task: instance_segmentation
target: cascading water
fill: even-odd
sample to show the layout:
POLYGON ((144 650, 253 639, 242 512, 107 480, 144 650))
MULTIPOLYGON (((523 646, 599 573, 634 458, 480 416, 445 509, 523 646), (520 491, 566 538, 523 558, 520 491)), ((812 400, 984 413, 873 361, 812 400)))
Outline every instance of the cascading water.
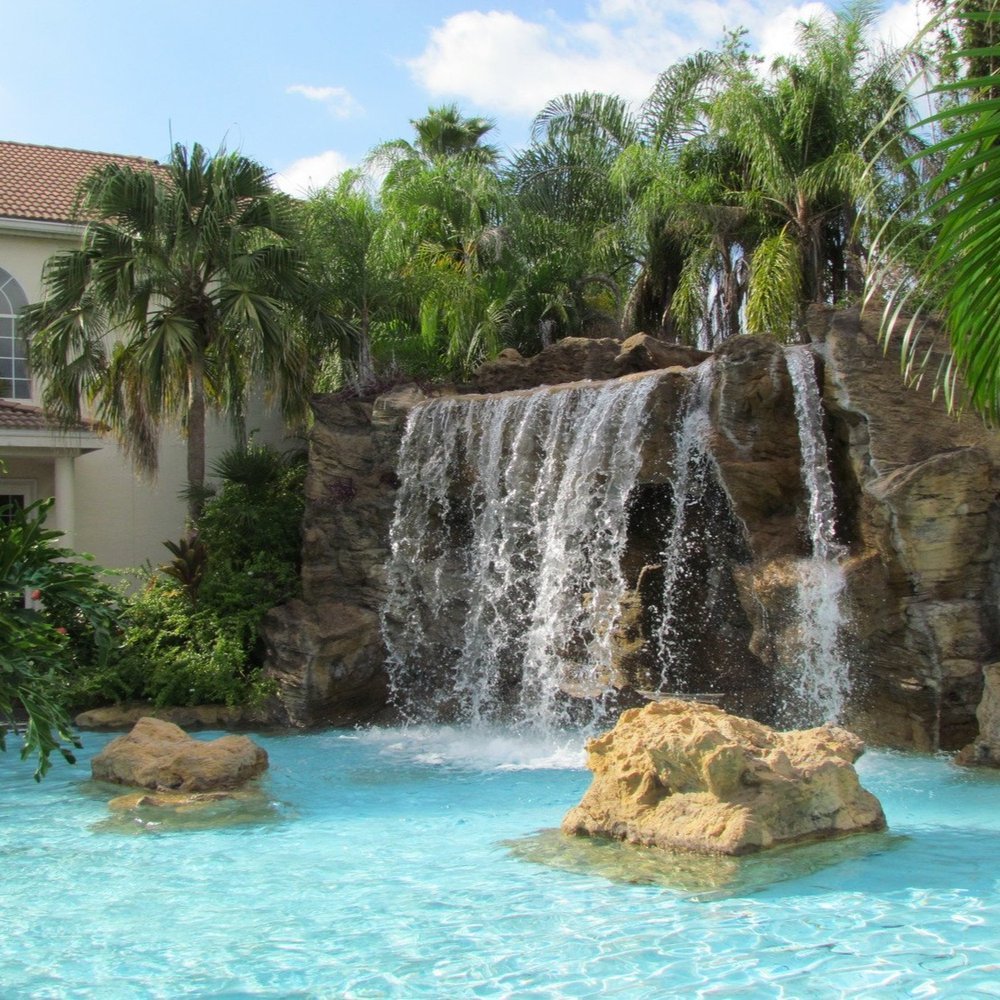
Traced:
POLYGON ((673 500, 673 518, 663 549, 661 560, 663 571, 663 597, 656 637, 661 671, 661 687, 673 691, 683 690, 685 666, 677 619, 680 594, 693 567, 692 549, 700 543, 697 535, 689 530, 689 515, 694 506, 703 505, 710 475, 711 459, 708 447, 710 428, 710 403, 714 371, 714 360, 710 357, 699 366, 684 417, 677 431, 671 485, 673 500))
POLYGON ((802 478, 809 504, 807 520, 812 556, 797 564, 797 623, 791 671, 793 675, 787 710, 796 725, 838 721, 842 714, 850 691, 849 668, 843 653, 841 637, 843 618, 841 604, 845 578, 841 561, 845 549, 836 539, 834 491, 828 464, 822 404, 815 378, 814 359, 808 347, 798 346, 786 349, 786 361, 793 388, 800 443, 802 478))
POLYGON ((393 523, 383 627, 395 700, 410 718, 452 717, 474 722, 504 720, 553 729, 567 720, 568 695, 597 709, 602 696, 609 692, 612 635, 625 585, 620 564, 626 540, 628 500, 640 468, 647 399, 658 379, 650 376, 590 386, 561 388, 492 398, 460 397, 432 401, 414 408, 408 420, 397 467, 401 484, 393 523))

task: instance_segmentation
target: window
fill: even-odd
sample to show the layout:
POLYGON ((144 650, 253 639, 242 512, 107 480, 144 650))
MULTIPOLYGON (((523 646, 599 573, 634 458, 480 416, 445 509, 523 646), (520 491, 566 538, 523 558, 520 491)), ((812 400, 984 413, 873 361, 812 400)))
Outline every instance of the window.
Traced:
POLYGON ((0 398, 17 399, 31 399, 31 379, 28 371, 26 343, 17 333, 17 316, 27 303, 25 295, 17 281, 6 270, 0 269, 0 398))
POLYGON ((23 509, 25 505, 25 496, 21 493, 0 493, 0 524, 9 524, 13 522, 14 516, 14 508, 18 508, 23 509))

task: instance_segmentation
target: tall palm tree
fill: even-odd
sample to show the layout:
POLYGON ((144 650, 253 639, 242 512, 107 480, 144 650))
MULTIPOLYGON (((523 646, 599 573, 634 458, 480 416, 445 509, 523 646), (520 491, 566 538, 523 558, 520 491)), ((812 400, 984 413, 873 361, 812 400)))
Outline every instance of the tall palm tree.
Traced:
POLYGON ((618 323, 634 256, 627 244, 626 220, 628 209, 626 194, 612 176, 612 168, 622 151, 638 139, 637 123, 626 102, 619 97, 591 92, 566 94, 549 102, 537 115, 532 125, 532 143, 516 157, 505 175, 512 188, 511 236, 520 265, 522 322, 544 330, 543 342, 556 330, 560 335, 582 332, 595 321, 618 323))
POLYGON ((734 333, 738 324, 743 274, 736 251, 746 214, 730 197, 735 186, 734 153, 709 127, 709 108, 734 64, 743 64, 747 59, 742 33, 735 33, 719 51, 703 51, 681 60, 662 73, 641 111, 641 139, 623 152, 615 166, 614 175, 629 193, 632 207, 630 215, 641 251, 640 266, 626 310, 625 324, 630 329, 659 329, 684 339, 711 342, 734 333))
POLYGON ((426 115, 409 121, 415 133, 413 140, 401 139, 387 141, 376 146, 367 157, 369 166, 386 171, 384 184, 390 188, 399 185, 412 175, 449 161, 463 160, 488 168, 495 168, 500 158, 499 149, 482 140, 496 126, 492 119, 463 116, 456 104, 437 107, 430 107, 426 115))
POLYGON ((416 147, 426 159, 435 160, 444 157, 465 156, 485 165, 494 165, 500 157, 496 147, 482 142, 483 137, 495 128, 496 123, 492 119, 463 116, 456 104, 429 108, 426 116, 410 121, 416 133, 416 147))
POLYGON ((207 410, 242 418, 251 380, 257 379, 277 394, 287 418, 303 415, 307 356, 291 314, 322 324, 326 319, 313 305, 295 243, 295 213, 289 199, 273 190, 267 169, 248 158, 221 150, 212 157, 197 143, 189 150, 177 144, 164 168, 144 170, 113 164, 96 171, 80 188, 80 213, 88 221, 81 248, 50 257, 44 272, 45 299, 29 307, 25 315, 33 370, 43 379, 45 407, 64 420, 76 420, 85 401, 118 434, 128 454, 144 472, 156 471, 158 435, 164 421, 177 420, 186 432, 190 515, 197 518, 205 476, 205 423, 207 410))
POLYGON ((500 347, 500 334, 506 322, 507 272, 501 264, 507 247, 503 226, 505 190, 496 172, 474 158, 459 156, 441 158, 411 171, 392 173, 383 184, 382 201, 385 217, 380 235, 382 252, 405 283, 425 350, 444 358, 442 373, 468 370, 500 347))

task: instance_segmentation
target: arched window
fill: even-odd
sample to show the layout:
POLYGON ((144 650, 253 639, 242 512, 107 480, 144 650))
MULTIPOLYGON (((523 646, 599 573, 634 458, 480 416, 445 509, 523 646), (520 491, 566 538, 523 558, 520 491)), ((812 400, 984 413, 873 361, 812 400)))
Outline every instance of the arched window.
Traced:
POLYGON ((27 363, 26 342, 17 333, 17 317, 28 301, 19 283, 7 272, 0 267, 0 398, 17 399, 31 399, 31 381, 27 363))

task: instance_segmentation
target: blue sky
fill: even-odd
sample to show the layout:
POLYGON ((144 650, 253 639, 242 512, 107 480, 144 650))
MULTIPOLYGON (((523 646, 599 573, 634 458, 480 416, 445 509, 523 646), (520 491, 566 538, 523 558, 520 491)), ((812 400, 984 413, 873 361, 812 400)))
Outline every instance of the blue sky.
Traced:
MULTIPOLYGON (((0 138, 165 158, 173 141, 236 148, 276 170, 283 186, 297 194, 324 183, 343 167, 358 164, 375 143, 411 135, 409 121, 424 114, 430 105, 456 101, 465 113, 493 117, 499 126, 492 140, 505 149, 524 144, 533 114, 552 96, 583 89, 610 91, 640 102, 660 71, 688 52, 717 43, 725 28, 747 27, 760 50, 773 56, 793 44, 795 21, 825 9, 821 3, 780 0, 563 0, 542 5, 511 0, 493 5, 441 0, 417 2, 314 0, 45 0, 0 0, 6 46, 0 69, 0 138)), ((898 42, 907 39, 917 24, 913 0, 886 5, 882 29, 898 42)))

